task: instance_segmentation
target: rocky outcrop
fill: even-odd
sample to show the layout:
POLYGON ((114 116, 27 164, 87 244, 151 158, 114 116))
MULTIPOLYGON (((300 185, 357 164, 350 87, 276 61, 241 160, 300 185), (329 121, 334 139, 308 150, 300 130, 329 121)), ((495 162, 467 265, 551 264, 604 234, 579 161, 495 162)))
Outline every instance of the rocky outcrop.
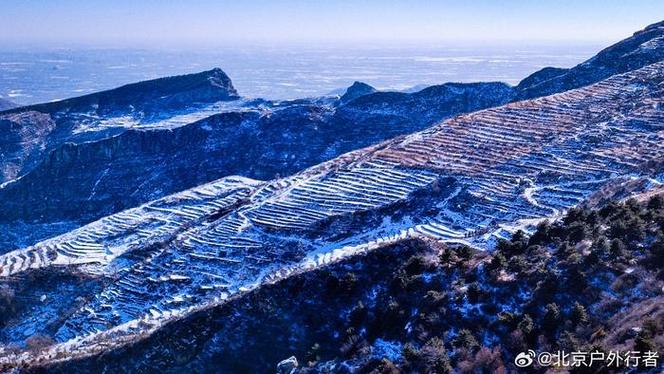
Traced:
POLYGON ((340 103, 344 104, 361 96, 367 95, 376 92, 375 88, 363 82, 355 81, 351 86, 347 88, 345 92, 340 98, 340 103))
POLYGON ((277 365, 277 374, 292 374, 296 373, 298 366, 299 366, 296 357, 292 356, 290 358, 280 361, 277 365))
POLYGON ((0 116, 0 158, 0 183, 10 181, 15 179, 21 175, 22 171, 30 168, 37 164, 42 150, 46 148, 49 138, 56 129, 56 122, 47 114, 35 111, 24 111, 0 116))
POLYGON ((211 70, 198 73, 157 79, 130 84, 114 89, 56 102, 33 105, 19 109, 23 111, 28 110, 50 113, 63 111, 84 113, 91 110, 100 115, 110 115, 117 112, 126 111, 142 111, 144 115, 148 117, 158 115, 162 112, 187 108, 199 104, 205 104, 221 101, 238 99, 239 97, 229 78, 219 67, 211 70))

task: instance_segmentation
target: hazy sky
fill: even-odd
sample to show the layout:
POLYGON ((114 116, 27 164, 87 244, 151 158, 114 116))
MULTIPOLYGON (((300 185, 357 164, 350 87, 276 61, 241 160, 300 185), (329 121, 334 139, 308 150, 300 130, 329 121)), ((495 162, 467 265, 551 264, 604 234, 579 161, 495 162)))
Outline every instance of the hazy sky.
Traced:
POLYGON ((157 0, 119 0, 111 1, 75 0, 0 0, 0 44, 37 44, 57 46, 79 43, 104 46, 183 45, 189 44, 206 45, 252 42, 263 43, 292 42, 437 42, 547 41, 608 42, 619 40, 651 23, 664 19, 664 0, 630 0, 522 1, 518 0, 486 1, 422 1, 359 0, 351 1, 243 0, 233 1, 193 0, 187 1, 157 0))

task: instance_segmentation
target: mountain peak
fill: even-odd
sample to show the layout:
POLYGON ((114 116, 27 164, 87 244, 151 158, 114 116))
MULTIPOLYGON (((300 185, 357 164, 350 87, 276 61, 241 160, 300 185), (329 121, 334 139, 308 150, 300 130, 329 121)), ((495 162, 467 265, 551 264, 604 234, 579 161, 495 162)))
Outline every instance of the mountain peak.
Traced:
POLYGON ((153 79, 130 84, 116 88, 56 102, 32 105, 28 109, 44 112, 51 112, 67 108, 71 110, 80 110, 92 106, 96 107, 98 112, 106 112, 131 107, 148 112, 158 112, 168 108, 174 109, 189 106, 194 103, 210 103, 221 101, 238 99, 239 95, 230 78, 219 68, 208 70, 197 73, 153 79))
POLYGON ((350 87, 348 87, 344 95, 340 99, 342 103, 346 103, 359 97, 376 92, 377 90, 373 87, 365 83, 359 81, 355 81, 350 87))
POLYGON ((210 91, 209 93, 215 95, 220 99, 233 97, 237 97, 238 94, 227 74, 221 69, 217 67, 210 70, 204 71, 197 73, 174 76, 145 81, 127 85, 106 92, 120 91, 139 94, 141 95, 146 94, 150 96, 159 96, 180 94, 189 91, 210 91))

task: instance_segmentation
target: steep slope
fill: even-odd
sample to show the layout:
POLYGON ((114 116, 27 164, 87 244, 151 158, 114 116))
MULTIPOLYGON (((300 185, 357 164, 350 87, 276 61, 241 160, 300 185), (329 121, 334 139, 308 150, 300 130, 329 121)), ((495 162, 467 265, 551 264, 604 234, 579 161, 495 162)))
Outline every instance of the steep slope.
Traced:
POLYGON ((631 37, 621 41, 601 51, 595 56, 581 64, 569 69, 551 68, 545 68, 524 79, 516 88, 519 92, 518 99, 524 99, 538 97, 588 85, 615 74, 622 73, 660 61, 664 59, 664 21, 648 26, 644 29, 635 33, 631 37))
MULTIPOLYGON (((22 315, 13 324, 22 326, 21 330, 52 334, 59 344, 43 353, 42 359, 94 353, 156 331, 164 322, 219 304, 252 288, 344 258, 412 237, 422 237, 485 248, 510 231, 536 223, 541 218, 555 216, 592 195, 621 189, 639 190, 662 184, 663 170, 664 112, 660 111, 664 96, 664 63, 657 63, 586 87, 529 101, 523 101, 456 117, 428 129, 347 154, 289 177, 262 184, 242 181, 237 186, 248 194, 214 212, 178 203, 178 198, 165 210, 169 215, 191 217, 189 223, 169 218, 154 218, 143 210, 111 216, 76 231, 0 257, 0 275, 18 282, 38 269, 56 268, 103 279, 104 291, 85 295, 75 289, 82 302, 57 324, 47 324, 39 313, 22 315), (153 221, 168 223, 170 233, 153 244, 149 231, 135 247, 117 239, 126 231, 153 221), (129 213, 132 227, 121 226, 129 213)), ((19 356, 8 355, 4 362, 35 359, 29 352, 19 356)), ((6 342, 21 341, 18 330, 6 333, 6 342)), ((70 289, 65 278, 59 288, 70 289)))

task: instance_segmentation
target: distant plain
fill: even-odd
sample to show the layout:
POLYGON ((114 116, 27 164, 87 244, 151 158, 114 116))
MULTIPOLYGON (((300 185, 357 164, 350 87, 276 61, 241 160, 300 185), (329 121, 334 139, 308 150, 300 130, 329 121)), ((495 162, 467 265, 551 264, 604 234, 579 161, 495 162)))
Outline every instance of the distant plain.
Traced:
POLYGON ((498 81, 514 84, 544 66, 571 67, 594 55, 602 46, 592 44, 564 45, 525 45, 443 46, 414 45, 410 46, 305 46, 251 46, 188 50, 184 49, 93 49, 80 47, 61 49, 17 48, 0 51, 0 96, 22 105, 45 102, 77 96, 147 79, 196 72, 219 66, 227 73, 242 96, 275 99, 289 99, 327 95, 341 92, 355 80, 363 81, 383 90, 406 90, 449 82, 498 81))

